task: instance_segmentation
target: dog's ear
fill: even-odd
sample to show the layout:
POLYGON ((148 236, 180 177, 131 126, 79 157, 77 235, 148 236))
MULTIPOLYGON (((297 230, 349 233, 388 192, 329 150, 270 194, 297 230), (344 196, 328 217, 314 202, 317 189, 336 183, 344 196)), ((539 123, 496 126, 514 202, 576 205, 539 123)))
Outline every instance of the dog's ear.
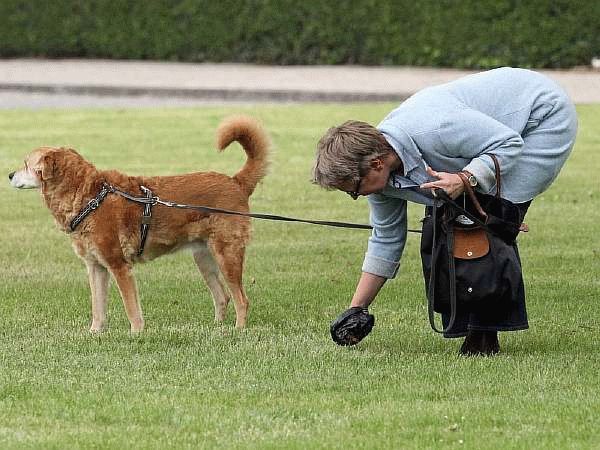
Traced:
POLYGON ((54 152, 49 152, 44 155, 39 159, 35 169, 41 181, 46 181, 53 178, 55 175, 56 170, 55 157, 56 156, 54 152))

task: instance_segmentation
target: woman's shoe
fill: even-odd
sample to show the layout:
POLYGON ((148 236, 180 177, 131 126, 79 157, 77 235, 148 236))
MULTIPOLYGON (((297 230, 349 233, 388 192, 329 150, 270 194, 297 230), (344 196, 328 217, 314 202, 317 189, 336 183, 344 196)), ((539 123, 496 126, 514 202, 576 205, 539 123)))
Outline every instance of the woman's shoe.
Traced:
POLYGON ((500 350, 497 331, 489 331, 469 330, 467 335, 460 349, 460 354, 467 356, 491 356, 497 354, 500 350))

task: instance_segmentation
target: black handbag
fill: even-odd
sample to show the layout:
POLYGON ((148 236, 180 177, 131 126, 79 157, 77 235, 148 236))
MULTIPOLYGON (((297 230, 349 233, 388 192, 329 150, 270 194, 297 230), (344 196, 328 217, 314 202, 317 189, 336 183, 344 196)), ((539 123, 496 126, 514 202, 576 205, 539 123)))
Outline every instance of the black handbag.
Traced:
POLYGON ((524 294, 521 265, 515 240, 521 228, 521 214, 517 205, 501 197, 500 169, 497 159, 492 155, 496 171, 497 192, 495 196, 475 192, 464 177, 465 193, 459 202, 453 201, 440 189, 441 204, 428 208, 423 223, 421 246, 421 257, 428 304, 429 321, 433 331, 445 333, 452 329, 458 311, 488 310, 505 302, 523 300, 524 294), (451 314, 447 326, 441 330, 437 330, 434 319, 434 312, 451 314))

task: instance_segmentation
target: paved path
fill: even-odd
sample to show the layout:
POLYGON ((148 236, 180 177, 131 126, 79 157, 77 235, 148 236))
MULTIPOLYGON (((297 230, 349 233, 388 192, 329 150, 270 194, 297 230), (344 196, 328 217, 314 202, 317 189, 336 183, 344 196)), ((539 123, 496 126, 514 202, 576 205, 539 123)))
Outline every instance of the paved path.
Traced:
MULTIPOLYGON (((0 108, 29 107, 155 106, 209 104, 231 102, 372 101, 399 101, 425 87, 446 82, 473 72, 449 69, 398 67, 334 66, 263 66, 239 64, 206 64, 130 61, 5 59, 0 61, 0 108)), ((579 70, 542 71, 563 86, 576 103, 600 103, 600 70, 579 70)))

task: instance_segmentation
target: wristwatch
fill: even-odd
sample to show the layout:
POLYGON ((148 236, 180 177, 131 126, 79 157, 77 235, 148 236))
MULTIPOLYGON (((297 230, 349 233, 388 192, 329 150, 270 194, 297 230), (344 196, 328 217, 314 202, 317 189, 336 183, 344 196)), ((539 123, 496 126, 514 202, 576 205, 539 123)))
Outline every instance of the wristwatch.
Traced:
POLYGON ((473 187, 477 186, 478 183, 476 178, 474 175, 467 171, 462 171, 462 174, 464 174, 470 186, 473 187))

